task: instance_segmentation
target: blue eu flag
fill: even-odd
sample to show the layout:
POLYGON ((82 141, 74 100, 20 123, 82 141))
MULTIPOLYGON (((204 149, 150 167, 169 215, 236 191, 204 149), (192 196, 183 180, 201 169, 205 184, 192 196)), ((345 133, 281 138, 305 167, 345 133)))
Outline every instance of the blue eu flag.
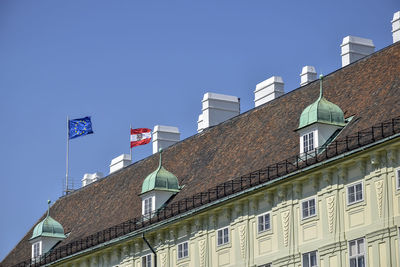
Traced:
POLYGON ((68 121, 69 135, 69 139, 71 139, 82 136, 86 135, 91 134, 93 133, 91 119, 90 121, 90 117, 83 117, 85 118, 81 118, 68 121))

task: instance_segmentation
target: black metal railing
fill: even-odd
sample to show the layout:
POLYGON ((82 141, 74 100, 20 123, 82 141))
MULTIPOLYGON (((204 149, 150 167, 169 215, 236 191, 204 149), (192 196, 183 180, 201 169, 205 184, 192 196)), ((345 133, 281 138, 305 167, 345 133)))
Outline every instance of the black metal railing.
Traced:
POLYGON ((151 214, 132 219, 78 240, 74 240, 66 244, 52 250, 36 260, 30 259, 13 266, 41 266, 74 254, 97 245, 111 240, 143 228, 150 225, 164 220, 225 197, 252 187, 305 168, 314 164, 377 141, 396 134, 400 132, 400 116, 381 123, 370 128, 362 130, 356 133, 334 141, 325 147, 324 150, 316 149, 303 154, 294 156, 243 176, 228 181, 211 188, 205 192, 201 192, 187 198, 174 202, 151 214))

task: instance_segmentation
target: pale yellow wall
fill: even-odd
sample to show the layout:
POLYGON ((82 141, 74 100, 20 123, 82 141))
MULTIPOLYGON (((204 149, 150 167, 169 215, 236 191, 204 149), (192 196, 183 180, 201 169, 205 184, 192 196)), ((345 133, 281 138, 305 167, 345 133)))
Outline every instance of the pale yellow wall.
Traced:
MULTIPOLYGON (((284 183, 268 186, 260 190, 206 211, 189 217, 154 232, 145 233, 148 239, 158 251, 158 266, 212 267, 217 266, 257 266, 271 262, 276 266, 301 266, 301 254, 316 250, 320 267, 348 266, 348 241, 365 236, 366 261, 368 266, 400 266, 399 259, 400 191, 396 189, 395 171, 400 165, 400 142, 373 149, 306 173, 286 179, 284 183), (364 201, 351 205, 347 205, 347 186, 359 181, 363 181, 364 201), (301 201, 315 196, 317 207, 317 216, 301 220, 301 201), (257 216, 270 211, 271 229, 258 234, 257 216), (216 240, 216 230, 229 225, 230 233, 230 243, 219 247, 216 240), (177 260, 177 244, 189 240, 189 258, 177 260)), ((141 267, 141 257, 151 252, 139 236, 125 242, 58 264, 64 266, 134 266, 141 267)))

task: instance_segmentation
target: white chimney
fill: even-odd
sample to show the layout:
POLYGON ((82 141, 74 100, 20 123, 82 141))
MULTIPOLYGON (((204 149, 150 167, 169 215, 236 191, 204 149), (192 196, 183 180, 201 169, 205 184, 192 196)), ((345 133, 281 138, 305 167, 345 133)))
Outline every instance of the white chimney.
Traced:
POLYGON ((104 177, 102 172, 97 172, 92 174, 88 173, 84 174, 82 181, 82 187, 83 187, 92 183, 104 177))
POLYGON ((204 129, 218 124, 240 114, 240 102, 238 97, 234 96, 212 93, 207 92, 204 96, 202 102, 202 114, 200 114, 198 122, 198 132, 200 132, 204 129))
POLYGON ((301 79, 300 87, 301 86, 303 86, 317 79, 317 74, 314 66, 304 66, 300 75, 301 79))
POLYGON ((400 11, 396 11, 398 12, 394 13, 392 23, 392 29, 393 43, 400 41, 400 11))
POLYGON ((197 132, 201 132, 205 127, 203 125, 203 114, 201 113, 198 118, 198 122, 197 120, 198 125, 197 132))
POLYGON ((352 63, 374 52, 375 47, 372 40, 354 36, 346 36, 343 40, 342 44, 341 45, 342 67, 343 67, 352 63))
POLYGON ((154 126, 153 135, 153 154, 157 153, 160 149, 164 149, 180 141, 180 133, 178 128, 176 127, 170 126, 156 125, 154 126))
POLYGON ((268 79, 256 85, 256 88, 254 92, 255 96, 254 103, 255 101, 255 107, 259 106, 272 100, 284 94, 284 83, 282 77, 278 76, 273 76, 268 79))
POLYGON ((110 166, 110 174, 123 168, 131 164, 131 156, 128 154, 123 154, 113 159, 112 160, 110 166))

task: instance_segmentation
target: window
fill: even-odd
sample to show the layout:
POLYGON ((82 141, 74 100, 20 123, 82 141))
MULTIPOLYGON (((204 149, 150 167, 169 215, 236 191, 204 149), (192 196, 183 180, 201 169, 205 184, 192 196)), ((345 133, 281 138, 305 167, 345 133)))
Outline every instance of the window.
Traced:
POLYGON ((32 247, 32 258, 39 258, 37 257, 41 256, 41 242, 37 242, 33 244, 32 247))
POLYGON ((365 244, 364 238, 360 238, 362 239, 353 240, 349 242, 349 253, 350 267, 362 267, 366 266, 365 263, 365 255, 364 242, 365 244))
POLYGON ((180 244, 178 244, 178 259, 182 259, 188 257, 188 242, 184 242, 180 244))
POLYGON ((315 198, 314 198, 302 202, 302 219, 305 219, 316 215, 315 200, 315 198))
POLYGON ((144 210, 143 215, 150 215, 153 209, 152 200, 153 200, 152 197, 150 197, 145 199, 144 200, 144 210))
POLYGON ((258 231, 259 233, 270 229, 270 215, 271 214, 268 213, 258 216, 258 231))
POLYGON ((396 188, 399 189, 400 189, 400 169, 396 169, 396 176, 395 174, 396 178, 396 188))
POLYGON ((229 243, 229 229, 227 226, 226 228, 220 229, 217 232, 217 244, 218 246, 223 245, 229 243))
POLYGON ((142 257, 142 267, 151 267, 152 265, 152 259, 151 254, 149 254, 147 255, 142 257))
POLYGON ((313 132, 310 132, 310 133, 303 135, 303 152, 305 153, 314 150, 314 141, 313 132))
POLYGON ((363 199, 363 185, 361 181, 360 183, 354 184, 350 186, 349 185, 347 189, 348 197, 348 204, 351 204, 362 201, 363 199))
POLYGON ((316 267, 318 266, 317 261, 317 253, 316 251, 312 251, 314 252, 304 253, 302 257, 303 259, 303 267, 316 267))

